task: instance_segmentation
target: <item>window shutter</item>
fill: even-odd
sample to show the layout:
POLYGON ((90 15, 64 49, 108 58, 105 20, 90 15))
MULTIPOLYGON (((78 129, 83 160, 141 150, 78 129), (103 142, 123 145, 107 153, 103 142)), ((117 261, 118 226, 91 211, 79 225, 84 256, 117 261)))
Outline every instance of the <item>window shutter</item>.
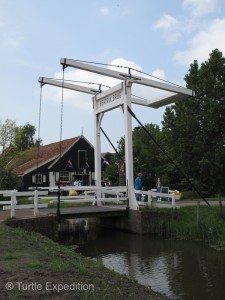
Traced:
POLYGON ((32 175, 32 183, 36 183, 36 179, 35 181, 36 176, 34 175, 32 175))
POLYGON ((46 183, 46 175, 43 175, 43 183, 46 183))

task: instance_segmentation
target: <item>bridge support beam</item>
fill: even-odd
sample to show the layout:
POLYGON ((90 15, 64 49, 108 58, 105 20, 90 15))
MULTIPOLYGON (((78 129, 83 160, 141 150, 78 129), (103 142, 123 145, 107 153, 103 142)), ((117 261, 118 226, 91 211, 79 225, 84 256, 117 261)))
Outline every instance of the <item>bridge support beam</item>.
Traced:
MULTIPOLYGON (((126 174, 126 184, 128 188, 129 209, 138 210, 138 204, 135 198, 134 190, 133 157, 132 127, 132 117, 127 108, 131 108, 131 92, 132 80, 127 80, 122 84, 120 84, 108 90, 107 92, 96 95, 93 100, 94 102, 94 107, 95 147, 95 170, 96 186, 101 188, 101 147, 100 130, 102 118, 105 112, 113 109, 118 107, 122 107, 124 118, 125 142, 125 152, 126 174)), ((101 198, 101 194, 97 194, 97 199, 101 198)), ((100 190, 97 191, 100 193, 100 190)))

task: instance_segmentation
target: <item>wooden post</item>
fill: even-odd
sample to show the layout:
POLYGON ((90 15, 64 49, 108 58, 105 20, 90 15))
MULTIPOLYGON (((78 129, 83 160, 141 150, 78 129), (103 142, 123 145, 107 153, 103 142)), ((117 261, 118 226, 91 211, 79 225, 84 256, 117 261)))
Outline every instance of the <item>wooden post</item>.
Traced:
POLYGON ((15 216, 15 212, 16 198, 16 194, 17 190, 14 189, 11 193, 11 217, 14 217, 15 216))
POLYGON ((175 208, 175 194, 173 192, 172 197, 172 207, 175 208))
POLYGON ((37 188, 34 192, 34 216, 36 216, 38 212, 38 192, 37 188))
POLYGON ((152 192, 150 189, 148 192, 148 207, 151 207, 152 205, 152 192))

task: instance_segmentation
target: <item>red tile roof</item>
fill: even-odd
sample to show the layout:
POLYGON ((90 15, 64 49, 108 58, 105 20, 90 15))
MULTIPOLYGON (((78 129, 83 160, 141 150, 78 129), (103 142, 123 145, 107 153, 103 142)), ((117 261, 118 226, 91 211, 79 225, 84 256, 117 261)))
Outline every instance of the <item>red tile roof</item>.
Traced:
POLYGON ((80 138, 80 137, 81 136, 73 138, 64 140, 60 142, 57 142, 43 146, 41 146, 38 148, 34 148, 24 151, 14 158, 12 160, 7 166, 7 168, 12 169, 17 175, 21 175, 26 173, 31 170, 48 162, 50 162, 56 159, 60 154, 60 147, 61 149, 61 155, 62 155, 70 149, 80 138))

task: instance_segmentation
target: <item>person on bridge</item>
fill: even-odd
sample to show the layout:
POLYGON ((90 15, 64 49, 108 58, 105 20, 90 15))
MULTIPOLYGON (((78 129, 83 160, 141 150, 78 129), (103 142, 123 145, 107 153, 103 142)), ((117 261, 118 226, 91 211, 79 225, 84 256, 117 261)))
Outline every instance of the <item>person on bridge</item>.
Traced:
POLYGON ((143 185, 142 179, 142 175, 143 177, 142 173, 138 173, 138 174, 134 181, 134 187, 135 191, 137 191, 139 192, 135 192, 135 196, 137 201, 141 201, 142 196, 140 192, 140 191, 142 188, 142 183, 143 185))

